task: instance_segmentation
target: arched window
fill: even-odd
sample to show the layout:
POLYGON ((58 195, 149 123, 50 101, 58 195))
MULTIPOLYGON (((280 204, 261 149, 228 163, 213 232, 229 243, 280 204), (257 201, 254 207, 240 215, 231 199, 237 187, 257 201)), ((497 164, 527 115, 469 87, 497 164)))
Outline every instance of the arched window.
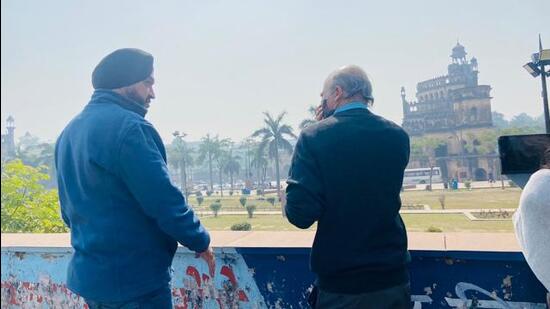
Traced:
POLYGON ((469 112, 469 121, 472 122, 476 122, 478 119, 478 112, 476 107, 472 107, 469 112))

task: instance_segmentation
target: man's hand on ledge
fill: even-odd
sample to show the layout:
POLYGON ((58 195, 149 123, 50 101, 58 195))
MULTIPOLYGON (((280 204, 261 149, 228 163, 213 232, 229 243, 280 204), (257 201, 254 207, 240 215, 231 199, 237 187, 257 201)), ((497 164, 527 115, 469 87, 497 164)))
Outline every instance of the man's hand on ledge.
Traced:
POLYGON ((212 279, 213 277, 214 279, 215 271, 215 258, 214 253, 211 247, 208 247, 206 250, 200 253, 196 253, 196 258, 201 258, 205 260, 207 264, 209 269, 209 273, 212 279))

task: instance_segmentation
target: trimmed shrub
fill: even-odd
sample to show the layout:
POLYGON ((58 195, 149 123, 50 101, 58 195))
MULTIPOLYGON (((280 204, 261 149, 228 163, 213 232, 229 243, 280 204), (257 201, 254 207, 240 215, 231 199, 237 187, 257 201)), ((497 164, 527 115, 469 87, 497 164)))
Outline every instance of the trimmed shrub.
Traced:
POLYGON ((219 212, 222 206, 221 203, 217 202, 216 203, 212 203, 210 206, 210 208, 213 212, 214 213, 214 217, 217 217, 218 216, 218 212, 219 212))
POLYGON ((254 211, 256 210, 256 205, 252 204, 246 206, 246 209, 248 213, 249 218, 253 218, 254 211))
POLYGON ((466 180, 465 182, 464 180, 464 185, 469 191, 471 188, 471 182, 470 180, 466 180))
POLYGON ((444 208, 445 210, 445 201, 446 197, 445 194, 442 193, 442 195, 441 193, 438 199, 443 210, 444 208))
POLYGON ((428 232, 434 232, 438 233, 442 232, 442 229, 441 229, 437 227, 431 226, 425 231, 428 232))
POLYGON ((246 222, 242 223, 237 223, 232 225, 230 229, 233 231, 250 231, 252 228, 251 224, 246 222))
POLYGON ((240 198, 239 201, 242 206, 245 207, 247 202, 247 198, 243 196, 243 197, 240 198))
POLYGON ((257 195, 262 195, 263 197, 264 193, 264 190, 262 189, 257 189, 256 192, 257 195))
POLYGON ((204 198, 201 194, 201 196, 197 196, 196 199, 199 206, 204 202, 204 198))
POLYGON ((211 197, 210 196, 214 193, 213 192, 209 190, 207 191, 206 192, 207 196, 211 197))
POLYGON ((266 199, 271 205, 272 203, 272 206, 274 206, 276 199, 275 197, 269 197, 266 199))

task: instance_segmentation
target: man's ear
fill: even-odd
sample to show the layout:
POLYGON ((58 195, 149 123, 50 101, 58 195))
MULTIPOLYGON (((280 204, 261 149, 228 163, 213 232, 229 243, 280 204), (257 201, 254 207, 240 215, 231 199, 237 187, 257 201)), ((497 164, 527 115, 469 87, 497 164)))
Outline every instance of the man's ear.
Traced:
POLYGON ((341 100, 344 99, 344 91, 342 87, 338 86, 336 86, 335 89, 335 101, 341 100))

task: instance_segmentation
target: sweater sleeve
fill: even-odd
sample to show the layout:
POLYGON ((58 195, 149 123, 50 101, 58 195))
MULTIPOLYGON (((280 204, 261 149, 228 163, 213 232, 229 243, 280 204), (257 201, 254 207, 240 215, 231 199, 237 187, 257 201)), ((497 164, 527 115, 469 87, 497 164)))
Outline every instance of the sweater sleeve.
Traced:
POLYGON ((303 133, 299 138, 294 152, 287 182, 286 194, 287 202, 285 208, 286 214, 289 222, 298 227, 304 229, 309 228, 315 221, 319 220, 323 211, 323 188, 320 175, 320 171, 312 154, 306 143, 303 133))
POLYGON ((547 262, 550 261, 550 239, 548 235, 550 228, 550 196, 547 192, 550 187, 550 170, 546 169, 542 169, 531 176, 522 193, 520 199, 520 204, 514 216, 514 225, 517 238, 527 262, 537 277, 547 289, 550 289, 550 269, 547 262))
POLYGON ((130 127, 123 137, 120 147, 118 167, 120 175, 132 194, 136 198, 144 213, 155 220, 160 229, 191 250, 201 252, 208 248, 210 241, 209 234, 187 204, 185 198, 178 188, 172 184, 165 161, 157 143, 161 142, 153 127, 147 124, 137 124, 130 127))

